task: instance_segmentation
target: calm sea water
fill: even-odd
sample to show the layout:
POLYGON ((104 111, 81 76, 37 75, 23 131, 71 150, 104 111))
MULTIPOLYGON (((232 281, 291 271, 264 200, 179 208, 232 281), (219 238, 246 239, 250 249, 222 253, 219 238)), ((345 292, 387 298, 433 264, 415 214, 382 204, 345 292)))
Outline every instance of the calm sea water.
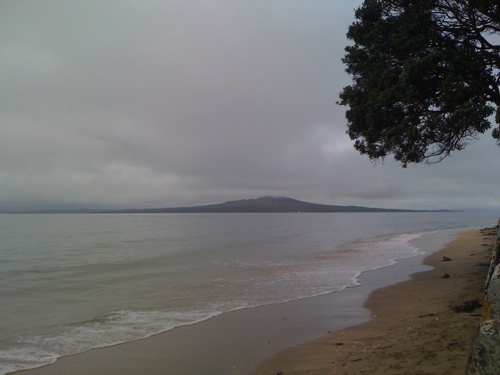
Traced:
POLYGON ((497 218, 495 213, 339 213, 317 214, 227 214, 7 215, 0 215, 0 374, 22 369, 31 368, 54 362, 58 357, 143 338, 181 326, 198 322, 228 311, 298 299, 339 291, 357 284, 357 278, 362 272, 392 265, 396 260, 421 254, 421 250, 411 241, 430 231, 495 225, 497 218))

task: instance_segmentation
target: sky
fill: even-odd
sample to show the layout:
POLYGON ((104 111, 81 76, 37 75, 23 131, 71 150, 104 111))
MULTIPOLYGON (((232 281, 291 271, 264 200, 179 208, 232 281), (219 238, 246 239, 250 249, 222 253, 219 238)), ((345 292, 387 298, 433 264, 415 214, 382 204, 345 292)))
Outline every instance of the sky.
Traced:
POLYGON ((273 195, 326 204, 419 209, 500 209, 499 147, 488 134, 436 165, 412 165, 404 169, 390 158, 376 164, 358 154, 346 133, 345 108, 336 104, 340 90, 351 82, 342 65, 348 25, 354 21, 354 10, 362 1, 328 0, 106 0, 69 1, 65 0, 2 0, 0 10, 0 209, 81 208, 141 208, 186 206, 273 195))

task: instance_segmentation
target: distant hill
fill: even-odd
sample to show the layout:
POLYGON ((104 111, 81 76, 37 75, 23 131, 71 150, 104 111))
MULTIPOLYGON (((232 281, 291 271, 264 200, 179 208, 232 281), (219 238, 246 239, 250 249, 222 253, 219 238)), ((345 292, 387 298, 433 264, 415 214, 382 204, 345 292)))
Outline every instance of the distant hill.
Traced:
POLYGON ((196 206, 152 209, 135 209, 115 211, 110 212, 137 213, 268 213, 273 212, 277 213, 296 212, 314 212, 318 213, 323 212, 419 212, 414 210, 389 209, 358 206, 349 206, 327 205, 305 202, 285 197, 279 197, 266 196, 254 199, 247 199, 232 201, 216 204, 196 206))
POLYGON ((274 213, 281 213, 304 212, 316 213, 347 212, 454 212, 451 210, 419 210, 399 209, 377 208, 351 205, 347 206, 335 205, 328 205, 305 202, 286 197, 263 196, 255 199, 244 199, 215 204, 183 207, 152 208, 136 209, 132 208, 126 209, 89 209, 85 208, 73 209, 47 209, 33 210, 11 211, 0 211, 0 213, 37 213, 42 214, 46 213, 59 214, 68 213, 75 214, 94 213, 92 214, 119 213, 274 213))

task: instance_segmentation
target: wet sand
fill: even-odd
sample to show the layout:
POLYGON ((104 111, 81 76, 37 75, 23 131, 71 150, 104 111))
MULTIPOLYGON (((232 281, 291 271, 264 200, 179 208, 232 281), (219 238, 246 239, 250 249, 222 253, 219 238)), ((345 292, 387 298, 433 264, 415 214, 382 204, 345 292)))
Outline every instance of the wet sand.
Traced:
POLYGON ((464 374, 471 340, 479 324, 481 308, 472 308, 467 311, 458 312, 468 305, 465 301, 483 300, 484 286, 494 239, 497 229, 493 228, 462 232, 457 239, 449 244, 442 250, 427 257, 425 263, 434 267, 433 270, 412 275, 412 280, 377 290, 371 294, 365 305, 371 312, 373 317, 371 321, 333 333, 302 345, 283 351, 260 365, 251 375, 276 374, 416 374, 464 374), (443 261, 445 255, 452 260, 443 261))
MULTIPOLYGON (((360 278, 361 285, 341 292, 295 301, 241 310, 223 314, 198 324, 182 327, 142 340, 61 358, 55 364, 17 373, 27 375, 141 374, 204 375, 245 374, 257 367, 255 374, 330 374, 387 373, 387 355, 399 356, 400 361, 392 360, 394 368, 407 363, 411 350, 406 343, 415 340, 417 333, 422 341, 428 336, 420 327, 427 324, 431 331, 449 319, 448 299, 453 295, 456 300, 465 299, 465 289, 471 289, 480 295, 487 267, 475 265, 487 261, 491 248, 481 245, 487 236, 475 230, 464 234, 441 252, 430 257, 427 262, 437 267, 435 271, 420 273, 412 281, 385 288, 409 278, 410 274, 430 269, 422 264, 422 257, 401 260, 392 267, 364 273, 360 278), (426 294, 426 289, 440 291, 443 286, 447 291, 436 294, 426 294), (440 262, 444 253, 451 256, 452 262, 440 262), (440 279, 444 272, 450 273, 450 279, 440 279), (378 315, 371 323, 358 325, 371 320, 373 314, 378 315), (370 364, 368 371, 357 366, 370 364), (362 305, 372 295, 366 305, 372 312, 362 305), (402 290, 398 291, 403 285, 411 285, 402 290), (362 357, 370 352, 371 357, 362 357), (402 330, 402 337, 397 331, 402 330)), ((462 328, 458 335, 471 337, 479 318, 464 314, 452 313, 453 317, 468 326, 465 336, 462 328)), ((427 245, 427 252, 432 253, 443 247, 450 238, 434 238, 427 245)), ((442 338, 452 346, 467 346, 470 338, 466 337, 463 344, 455 344, 452 338, 442 338)), ((460 361, 465 363, 466 354, 457 351, 460 361)), ((400 366, 396 373, 407 373, 400 366)), ((422 344, 416 349, 421 352, 422 344)))

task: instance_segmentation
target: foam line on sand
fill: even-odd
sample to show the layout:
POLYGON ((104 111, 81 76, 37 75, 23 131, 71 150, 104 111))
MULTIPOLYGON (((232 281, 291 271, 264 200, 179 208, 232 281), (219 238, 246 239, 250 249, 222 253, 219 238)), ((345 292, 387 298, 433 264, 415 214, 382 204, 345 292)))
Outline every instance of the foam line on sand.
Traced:
POLYGON ((439 251, 427 257, 425 263, 432 266, 432 270, 412 275, 411 280, 376 290, 370 296, 365 305, 371 312, 373 317, 371 321, 333 333, 310 342, 285 350, 258 366, 252 375, 271 374, 387 374, 464 374, 471 341, 479 324, 481 310, 479 305, 484 297, 484 286, 491 252, 497 228, 479 230, 470 230, 459 233, 456 239, 439 251))

